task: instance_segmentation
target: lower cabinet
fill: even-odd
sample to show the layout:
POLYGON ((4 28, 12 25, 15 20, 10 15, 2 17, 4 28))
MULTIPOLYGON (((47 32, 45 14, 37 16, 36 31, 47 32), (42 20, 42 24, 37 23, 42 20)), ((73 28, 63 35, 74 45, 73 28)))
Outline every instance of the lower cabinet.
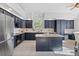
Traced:
POLYGON ((14 36, 14 47, 15 47, 19 44, 24 40, 24 34, 22 34, 14 36))
POLYGON ((25 33, 25 37, 24 35, 25 39, 23 40, 35 40, 35 33, 25 33))
POLYGON ((24 40, 35 40, 36 39, 35 36, 36 33, 25 33, 23 34, 22 34, 14 36, 14 47, 15 47, 19 44, 24 40))
POLYGON ((73 34, 68 34, 68 38, 71 40, 75 40, 75 35, 73 34))

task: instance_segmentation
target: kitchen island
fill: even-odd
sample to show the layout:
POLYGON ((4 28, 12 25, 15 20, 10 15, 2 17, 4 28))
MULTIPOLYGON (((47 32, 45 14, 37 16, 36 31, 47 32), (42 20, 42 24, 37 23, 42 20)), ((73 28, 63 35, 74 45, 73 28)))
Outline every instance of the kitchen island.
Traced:
POLYGON ((35 35, 36 39, 36 51, 58 51, 62 50, 62 41, 64 38, 64 36, 57 34, 37 34, 35 35))

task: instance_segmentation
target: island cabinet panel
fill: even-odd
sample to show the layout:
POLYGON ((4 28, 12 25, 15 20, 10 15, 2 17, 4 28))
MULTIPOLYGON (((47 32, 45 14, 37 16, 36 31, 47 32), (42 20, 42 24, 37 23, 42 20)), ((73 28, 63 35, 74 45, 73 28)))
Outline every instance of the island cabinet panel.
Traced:
POLYGON ((65 38, 61 37, 36 37, 36 51, 61 51, 62 49, 62 40, 65 38))
POLYGON ((49 51, 48 44, 48 40, 47 40, 44 38, 36 38, 36 51, 49 51))
POLYGON ((49 47, 49 50, 52 51, 61 51, 62 49, 62 42, 63 38, 57 38, 53 37, 55 38, 49 38, 48 42, 49 44, 48 43, 49 47))

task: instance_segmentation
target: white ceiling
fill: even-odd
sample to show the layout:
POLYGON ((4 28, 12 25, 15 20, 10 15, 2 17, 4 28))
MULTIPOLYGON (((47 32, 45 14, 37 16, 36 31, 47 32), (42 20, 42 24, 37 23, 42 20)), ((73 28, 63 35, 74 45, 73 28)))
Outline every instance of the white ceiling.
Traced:
POLYGON ((25 19, 32 18, 32 16, 39 15, 37 16, 45 14, 43 15, 45 15, 45 19, 49 19, 58 18, 75 18, 75 16, 74 16, 76 13, 79 14, 79 10, 71 10, 71 7, 68 6, 72 4, 73 3, 16 3, 10 4, 12 3, 7 3, 7 5, 15 11, 18 13, 16 14, 18 14, 25 19))
POLYGON ((72 19, 72 18, 75 18, 75 16, 73 15, 74 14, 73 11, 71 11, 71 7, 73 7, 71 6, 73 3, 21 3, 21 4, 18 4, 20 6, 25 13, 26 14, 26 18, 31 18, 31 16, 38 15, 39 16, 38 14, 40 14, 40 15, 45 14, 45 19, 53 19, 53 18, 63 18, 63 19, 66 18, 67 19, 67 18, 71 18, 72 19), (71 6, 71 7, 70 6, 71 6))
POLYGON ((69 2, 68 4, 66 3, 22 3, 18 5, 27 13, 28 12, 69 12, 69 8, 67 8, 67 5, 69 5, 69 2))

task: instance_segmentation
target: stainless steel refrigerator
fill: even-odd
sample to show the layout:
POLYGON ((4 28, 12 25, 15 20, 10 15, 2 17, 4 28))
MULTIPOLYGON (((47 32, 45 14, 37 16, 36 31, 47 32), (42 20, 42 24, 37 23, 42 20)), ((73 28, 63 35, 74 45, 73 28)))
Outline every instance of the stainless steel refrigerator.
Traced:
POLYGON ((13 53, 14 46, 14 42, 13 39, 14 41, 13 35, 14 30, 13 32, 14 29, 14 18, 10 16, 6 15, 2 13, 0 13, 0 56, 11 56, 13 53))

